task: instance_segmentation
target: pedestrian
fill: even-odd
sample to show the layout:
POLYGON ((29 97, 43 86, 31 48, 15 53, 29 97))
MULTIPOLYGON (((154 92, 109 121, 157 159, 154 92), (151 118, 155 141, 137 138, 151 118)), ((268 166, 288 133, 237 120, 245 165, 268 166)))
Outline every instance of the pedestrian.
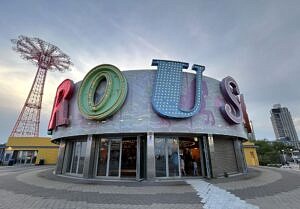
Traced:
POLYGON ((182 176, 186 176, 185 167, 185 165, 184 160, 182 156, 180 156, 180 164, 181 172, 182 176))
POLYGON ((193 158, 193 174, 194 176, 198 176, 198 172, 196 159, 195 161, 193 158))

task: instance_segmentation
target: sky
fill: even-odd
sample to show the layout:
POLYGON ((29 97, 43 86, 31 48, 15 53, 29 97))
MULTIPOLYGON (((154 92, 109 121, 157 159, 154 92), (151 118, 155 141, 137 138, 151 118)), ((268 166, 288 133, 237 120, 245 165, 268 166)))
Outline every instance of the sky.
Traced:
POLYGON ((139 1, 135 0, 83 1, 45 1, 27 0, 25 1, 2 1, 0 9, 0 143, 6 143, 28 94, 37 68, 31 63, 22 59, 17 53, 12 50, 10 39, 17 38, 20 34, 31 37, 38 37, 57 46, 64 52, 70 56, 73 63, 71 70, 64 73, 50 71, 47 75, 41 116, 40 135, 46 137, 48 123, 57 86, 66 78, 72 79, 76 82, 82 80, 86 73, 96 65, 107 63, 115 65, 121 70, 153 68, 151 64, 152 59, 163 59, 180 61, 203 65, 207 68, 203 74, 220 80, 229 75, 233 77, 238 82, 240 90, 245 96, 249 116, 253 123, 257 139, 264 139, 275 140, 269 112, 273 105, 278 103, 288 108, 292 115, 299 137, 300 131, 300 20, 300 1, 264 0, 208 1, 192 0, 159 0, 139 1))

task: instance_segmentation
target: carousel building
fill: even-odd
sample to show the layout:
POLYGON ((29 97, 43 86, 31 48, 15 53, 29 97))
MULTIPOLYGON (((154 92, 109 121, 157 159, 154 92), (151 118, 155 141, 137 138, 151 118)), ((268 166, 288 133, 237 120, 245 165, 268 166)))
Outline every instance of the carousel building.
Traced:
POLYGON ((75 84, 69 79, 62 82, 58 87, 48 129, 52 136, 52 140, 59 145, 59 153, 55 173, 62 175, 68 175, 86 178, 113 179, 174 179, 186 177, 205 177, 209 178, 246 172, 246 167, 242 144, 247 138, 248 133, 246 111, 236 81, 228 76, 221 81, 202 75, 205 67, 195 64, 190 71, 182 71, 188 68, 188 63, 160 60, 153 60, 152 65, 157 66, 157 70, 139 70, 121 71, 113 65, 100 65, 90 70, 83 80, 75 84))

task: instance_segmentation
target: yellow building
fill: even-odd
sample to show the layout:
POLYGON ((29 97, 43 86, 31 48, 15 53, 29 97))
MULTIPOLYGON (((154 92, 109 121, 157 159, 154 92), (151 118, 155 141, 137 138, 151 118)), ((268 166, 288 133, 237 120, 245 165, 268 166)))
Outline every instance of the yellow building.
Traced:
POLYGON ((256 146, 255 147, 254 143, 248 141, 243 143, 243 148, 246 161, 246 162, 248 166, 259 166, 258 155, 257 157, 256 146))
POLYGON ((4 163, 12 162, 19 164, 38 164, 42 162, 47 165, 56 164, 58 153, 58 145, 52 143, 51 138, 43 137, 9 137, 8 141, 6 144, 4 163))

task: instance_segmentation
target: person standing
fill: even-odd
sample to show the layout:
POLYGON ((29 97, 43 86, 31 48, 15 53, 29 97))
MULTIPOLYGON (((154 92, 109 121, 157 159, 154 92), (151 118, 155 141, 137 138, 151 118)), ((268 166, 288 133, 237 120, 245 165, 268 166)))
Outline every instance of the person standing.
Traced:
POLYGON ((194 176, 198 176, 198 172, 196 159, 195 161, 193 158, 193 174, 194 176))
POLYGON ((186 176, 185 168, 185 164, 184 160, 182 156, 180 156, 180 162, 181 174, 184 176, 186 176))

